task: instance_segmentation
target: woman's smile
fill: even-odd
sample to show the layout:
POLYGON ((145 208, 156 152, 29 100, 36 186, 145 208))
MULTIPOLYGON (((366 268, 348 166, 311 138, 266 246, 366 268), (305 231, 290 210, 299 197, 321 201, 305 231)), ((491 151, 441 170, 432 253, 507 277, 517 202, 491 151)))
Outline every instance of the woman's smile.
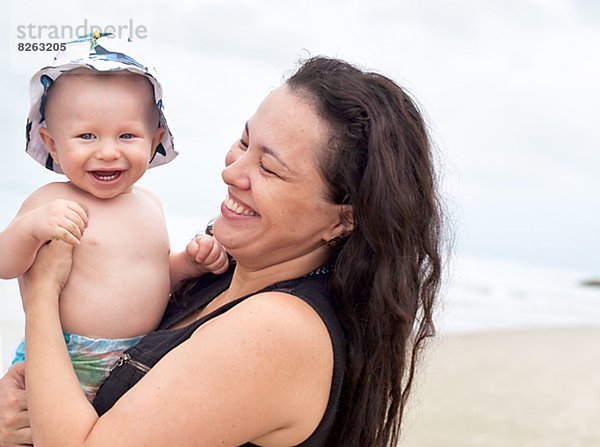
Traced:
POLYGON ((224 202, 224 206, 229 210, 238 215, 253 217, 260 215, 251 208, 228 195, 224 202))

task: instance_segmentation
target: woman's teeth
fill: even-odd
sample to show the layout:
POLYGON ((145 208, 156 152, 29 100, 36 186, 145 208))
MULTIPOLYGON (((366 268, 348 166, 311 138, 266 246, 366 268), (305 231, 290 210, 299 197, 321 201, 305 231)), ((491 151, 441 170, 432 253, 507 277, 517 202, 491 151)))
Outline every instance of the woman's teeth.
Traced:
POLYGON ((230 198, 225 202, 225 204, 226 208, 235 213, 239 215, 250 216, 256 216, 258 215, 255 211, 250 210, 239 204, 230 198))

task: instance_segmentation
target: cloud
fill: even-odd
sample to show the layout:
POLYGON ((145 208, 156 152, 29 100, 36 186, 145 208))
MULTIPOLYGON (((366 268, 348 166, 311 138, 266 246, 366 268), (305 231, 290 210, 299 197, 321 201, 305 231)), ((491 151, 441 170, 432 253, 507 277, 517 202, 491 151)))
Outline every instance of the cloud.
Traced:
MULTIPOLYGON (((400 2, 381 0, 283 3, 269 0, 220 2, 216 0, 167 2, 155 0, 128 3, 106 0, 101 6, 71 1, 64 6, 40 1, 10 2, 9 24, 0 31, 1 42, 10 42, 16 23, 25 20, 40 23, 79 23, 83 18, 100 23, 126 23, 130 18, 148 27, 148 39, 140 42, 157 67, 165 90, 166 113, 181 155, 170 165, 149 171, 141 182, 161 195, 167 213, 187 223, 215 213, 225 192, 219 175, 226 149, 239 136, 242 126, 268 91, 277 86, 305 52, 341 57, 386 74, 401 83, 414 95, 428 117, 435 143, 441 155, 445 187, 458 229, 460 251, 583 268, 600 265, 600 241, 595 235, 600 222, 599 183, 600 132, 596 117, 600 116, 600 59, 596 56, 600 43, 600 7, 594 1, 528 0, 495 0, 487 2, 436 1, 400 2)), ((0 107, 0 128, 6 140, 0 174, 5 186, 24 192, 57 177, 45 172, 23 153, 23 125, 27 109, 27 78, 49 55, 37 55, 21 64, 26 71, 0 74, 3 101, 0 107)), ((4 210, 6 223, 16 210, 4 210)))

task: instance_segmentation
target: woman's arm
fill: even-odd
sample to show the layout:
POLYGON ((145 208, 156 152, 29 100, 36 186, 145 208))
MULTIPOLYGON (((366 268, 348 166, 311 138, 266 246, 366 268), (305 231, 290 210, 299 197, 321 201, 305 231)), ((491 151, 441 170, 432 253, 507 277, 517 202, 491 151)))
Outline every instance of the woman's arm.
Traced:
POLYGON ((74 371, 65 345, 59 315, 59 296, 67 281, 71 270, 72 246, 60 241, 53 241, 41 248, 33 265, 19 283, 26 317, 25 333, 27 366, 26 371, 27 397, 33 437, 36 445, 69 445, 61 441, 70 437, 73 432, 81 436, 87 434, 97 419, 97 415, 84 395, 74 371), (81 422, 70 426, 64 424, 75 416, 81 422))
POLYGON ((88 440, 91 446, 116 445, 141 446, 238 446, 246 442, 298 445, 314 431, 323 416, 328 400, 333 370, 333 352, 327 329, 313 309, 299 299, 283 293, 266 293, 249 299, 199 328, 190 339, 168 354, 134 387, 119 400, 97 423, 88 440))
POLYGON ((120 399, 111 410, 99 419, 81 391, 67 355, 58 319, 57 298, 65 278, 53 271, 57 256, 65 257, 64 249, 51 245, 37 256, 42 263, 35 262, 30 285, 26 291, 28 360, 27 375, 28 396, 34 439, 37 445, 44 446, 179 446, 236 446, 249 441, 268 441, 292 445, 299 443, 316 428, 325 410, 331 384, 333 355, 327 330, 318 315, 304 302, 289 295, 278 293, 261 294, 247 300, 198 329, 190 339, 169 353, 135 386, 120 399))

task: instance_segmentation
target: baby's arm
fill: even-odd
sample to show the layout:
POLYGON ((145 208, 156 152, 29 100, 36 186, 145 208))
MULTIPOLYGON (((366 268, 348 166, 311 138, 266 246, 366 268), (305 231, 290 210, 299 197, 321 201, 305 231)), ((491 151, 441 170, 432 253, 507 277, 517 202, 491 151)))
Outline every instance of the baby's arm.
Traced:
POLYGON ((76 202, 60 199, 55 199, 44 203, 41 199, 45 196, 44 187, 34 193, 24 202, 15 218, 0 235, 0 278, 9 279, 18 277, 25 273, 31 266, 40 247, 49 240, 62 240, 74 246, 78 245, 87 224, 87 215, 84 209, 76 202))
POLYGON ((174 289, 177 284, 184 280, 199 276, 209 272, 217 274, 223 273, 227 270, 229 263, 227 254, 225 250, 212 236, 204 235, 196 235, 188 244, 185 251, 170 254, 170 266, 171 288, 174 289))

